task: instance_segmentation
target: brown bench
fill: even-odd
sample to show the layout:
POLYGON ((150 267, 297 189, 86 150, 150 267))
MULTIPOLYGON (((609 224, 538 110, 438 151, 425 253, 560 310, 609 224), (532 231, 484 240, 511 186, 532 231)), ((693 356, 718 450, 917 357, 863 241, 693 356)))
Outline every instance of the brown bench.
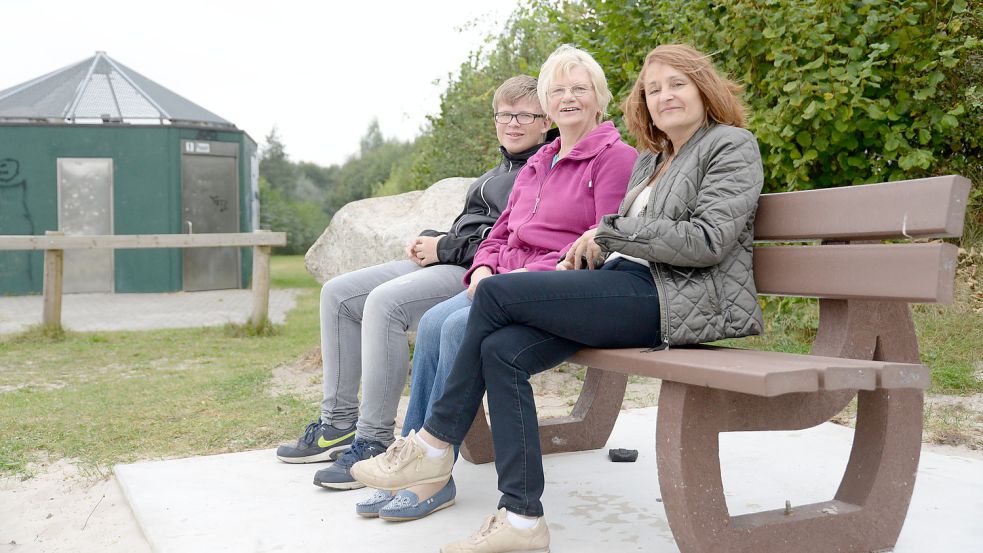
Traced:
MULTIPOLYGON (((803 355, 703 346, 644 352, 634 349, 580 351, 570 361, 588 366, 582 392, 569 417, 541 420, 541 443, 544 454, 602 448, 611 434, 623 399, 629 373, 662 379, 656 428, 657 460, 661 492, 671 529, 681 553, 870 552, 894 547, 908 509, 920 455, 924 390, 930 385, 930 371, 922 364, 908 303, 949 303, 952 298, 958 247, 943 242, 911 243, 910 239, 957 237, 962 233, 970 182, 958 175, 862 186, 762 195, 755 224, 756 242, 809 242, 813 245, 758 245, 754 252, 754 278, 760 294, 820 298, 819 330, 810 355, 803 355), (804 429, 823 423, 843 409, 854 397, 858 398, 857 423, 852 452, 838 491, 832 501, 731 517, 724 499, 718 452, 719 432, 804 429), (901 240, 905 243, 883 244, 881 240, 901 240)), ((487 420, 481 410, 460 451, 469 462, 482 463, 494 460, 487 420)))

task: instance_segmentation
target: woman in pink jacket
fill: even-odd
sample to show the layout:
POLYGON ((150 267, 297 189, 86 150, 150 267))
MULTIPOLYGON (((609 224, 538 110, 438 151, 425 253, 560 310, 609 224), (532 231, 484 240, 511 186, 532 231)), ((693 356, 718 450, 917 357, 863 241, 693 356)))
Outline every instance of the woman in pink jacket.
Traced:
MULTIPOLYGON (((554 271, 565 253, 584 232, 597 227, 601 216, 617 212, 638 152, 622 140, 614 124, 602 121, 611 95, 602 69, 589 54, 565 44, 552 53, 540 69, 538 96, 548 116, 557 124, 560 136, 531 157, 516 178, 507 206, 478 250, 463 282, 468 289, 428 310, 420 320, 413 358, 411 393, 402 435, 421 428, 429 414, 432 401, 439 396, 463 338, 473 293, 481 279, 516 271, 554 271)), ((417 519, 454 504, 456 491, 453 479, 408 488, 395 493, 380 491, 356 505, 357 514, 401 521, 417 519)), ((498 124, 519 124, 515 113, 496 113, 498 124)))

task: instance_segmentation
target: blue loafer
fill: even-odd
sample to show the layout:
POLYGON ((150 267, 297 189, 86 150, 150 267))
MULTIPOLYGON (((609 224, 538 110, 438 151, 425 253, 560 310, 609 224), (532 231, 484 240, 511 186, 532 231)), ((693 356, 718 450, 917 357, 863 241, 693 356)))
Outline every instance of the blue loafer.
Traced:
POLYGON ((442 509, 452 506, 455 502, 456 487, 452 476, 445 486, 430 498, 421 502, 415 493, 405 490, 399 490, 391 502, 378 511, 379 518, 389 521, 408 521, 420 519, 442 509))
POLYGON ((355 509, 358 516, 369 518, 375 518, 379 516, 379 511, 394 499, 393 493, 385 490, 375 490, 373 495, 363 500, 356 503, 355 509))

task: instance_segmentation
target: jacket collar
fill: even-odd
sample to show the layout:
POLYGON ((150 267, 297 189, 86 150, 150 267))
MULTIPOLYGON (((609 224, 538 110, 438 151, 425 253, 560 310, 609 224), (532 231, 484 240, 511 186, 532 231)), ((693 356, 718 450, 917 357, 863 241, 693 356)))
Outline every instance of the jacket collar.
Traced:
MULTIPOLYGON (((621 139, 620 133, 612 122, 608 121, 602 123, 581 139, 566 157, 572 159, 587 159, 596 156, 600 151, 621 139)), ((541 150, 542 155, 550 159, 559 151, 562 141, 559 137, 547 145, 541 150)))
POLYGON ((524 163, 541 149, 559 137, 559 133, 558 129, 552 128, 546 134, 545 141, 537 144, 527 150, 517 153, 511 153, 503 146, 499 146, 500 151, 505 161, 516 163, 524 163))
MULTIPOLYGON (((700 127, 686 142, 675 157, 677 161, 690 153, 693 149, 700 141, 717 123, 710 122, 712 123, 700 127)), ((660 152, 655 158, 657 162, 662 159, 665 152, 660 152)))

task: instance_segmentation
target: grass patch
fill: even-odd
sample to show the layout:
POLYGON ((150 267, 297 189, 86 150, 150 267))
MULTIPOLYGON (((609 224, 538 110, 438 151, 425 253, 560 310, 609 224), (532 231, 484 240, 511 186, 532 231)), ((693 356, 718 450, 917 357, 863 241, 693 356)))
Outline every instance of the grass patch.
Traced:
POLYGON ((13 343, 52 343, 64 340, 66 336, 66 332, 61 326, 52 326, 39 324, 34 325, 23 331, 12 336, 9 341, 13 343))
POLYGON ((983 391, 983 314, 959 308, 958 304, 953 306, 916 306, 913 315, 921 353, 921 361, 932 369, 933 387, 929 390, 934 393, 965 394, 983 391))
POLYGON ((267 337, 275 335, 277 331, 276 327, 268 318, 264 318, 259 324, 255 324, 250 321, 243 323, 228 323, 223 326, 223 330, 226 336, 234 338, 255 337, 267 337))
MULTIPOLYGON (((131 332, 65 333, 55 336, 39 328, 0 339, 0 436, 0 474, 30 475, 30 463, 38 459, 74 458, 93 471, 120 462, 264 448, 294 438, 317 410, 310 402, 290 395, 275 397, 269 391, 274 366, 293 361, 316 345, 319 339, 317 284, 300 293, 284 325, 218 327, 131 332)), ((301 255, 285 259, 274 256, 272 266, 274 287, 297 287, 304 264, 301 255)))
POLYGON ((779 297, 766 297, 761 301, 764 321, 764 331, 762 335, 736 339, 720 340, 716 345, 766 351, 776 351, 803 354, 808 354, 815 339, 819 321, 818 300, 805 298, 779 297))
POLYGON ((274 288, 320 288, 320 285, 306 269, 304 263, 304 256, 300 255, 271 256, 271 286, 274 288))

